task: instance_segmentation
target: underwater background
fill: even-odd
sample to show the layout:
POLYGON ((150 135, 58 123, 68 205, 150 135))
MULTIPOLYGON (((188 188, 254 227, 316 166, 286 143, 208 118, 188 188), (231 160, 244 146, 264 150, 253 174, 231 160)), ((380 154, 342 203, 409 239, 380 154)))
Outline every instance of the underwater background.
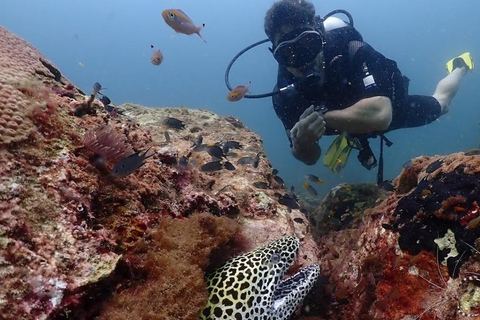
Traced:
MULTIPOLYGON (((322 197, 333 187, 342 182, 376 182, 376 168, 369 172, 358 163, 354 150, 346 167, 339 175, 331 172, 319 161, 315 166, 306 166, 293 158, 283 127, 272 107, 271 98, 257 99, 246 99, 233 103, 226 101, 227 89, 224 82, 225 69, 232 57, 245 47, 266 37, 263 30, 263 19, 273 0, 217 1, 159 1, 89 0, 51 1, 17 0, 3 2, 0 11, 0 24, 28 41, 53 62, 69 80, 87 93, 91 92, 93 83, 99 81, 107 89, 103 91, 115 104, 131 102, 151 107, 172 107, 181 106, 211 110, 221 115, 231 115, 237 117, 262 137, 267 155, 288 186, 295 185, 298 191, 306 173, 312 173, 326 180, 325 185, 315 186, 322 197), (207 24, 201 32, 207 43, 203 42, 197 35, 188 36, 176 33, 162 20, 161 11, 171 8, 179 8, 186 12, 196 25, 207 24), (163 52, 165 61, 158 67, 149 63, 152 53, 151 44, 163 52)), ((368 43, 387 57, 396 61, 402 72, 410 78, 410 93, 431 95, 440 79, 446 75, 445 62, 466 51, 471 51, 474 60, 480 61, 479 21, 480 3, 473 0, 458 1, 366 0, 361 2, 354 0, 330 1, 314 1, 318 14, 322 16, 335 9, 346 9, 352 14, 357 28, 368 43)), ((446 154, 478 148, 480 131, 480 77, 477 69, 465 77, 448 113, 430 125, 418 128, 398 130, 387 134, 394 146, 385 149, 385 179, 395 178, 410 158, 422 155, 446 154)), ((251 94, 270 92, 275 84, 277 65, 265 44, 244 54, 231 69, 230 80, 232 87, 252 81, 251 94)), ((324 136, 321 141, 321 149, 325 152, 333 138, 324 136)), ((378 159, 378 139, 370 142, 378 159)))

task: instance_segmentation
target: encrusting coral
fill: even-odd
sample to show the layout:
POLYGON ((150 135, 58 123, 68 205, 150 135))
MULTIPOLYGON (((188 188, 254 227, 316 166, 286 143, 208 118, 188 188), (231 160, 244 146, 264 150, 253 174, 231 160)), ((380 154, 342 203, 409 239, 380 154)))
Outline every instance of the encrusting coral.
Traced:
POLYGON ((455 319, 472 318, 478 316, 480 308, 478 296, 480 289, 479 273, 480 267, 480 254, 478 242, 480 231, 478 224, 480 217, 479 203, 480 150, 443 156, 414 158, 394 182, 395 190, 385 200, 372 209, 367 210, 347 227, 329 231, 318 240, 322 257, 321 264, 323 275, 329 279, 328 285, 310 298, 323 308, 318 312, 331 319, 418 319, 455 319))
MULTIPOLYGON (((81 117, 75 116, 75 110, 90 98, 67 81, 56 67, 22 39, 0 27, 0 109, 10 117, 4 121, 15 131, 12 119, 28 129, 13 132, 10 138, 0 141, 0 274, 2 279, 0 289, 0 313, 8 319, 80 319, 101 315, 102 305, 109 314, 108 298, 115 292, 112 302, 133 301, 130 295, 143 288, 142 284, 157 283, 146 290, 155 296, 163 296, 155 287, 168 283, 181 284, 169 299, 166 295, 163 309, 174 308, 179 301, 170 300, 185 287, 191 288, 195 303, 183 311, 192 315, 206 303, 203 268, 214 268, 232 256, 259 246, 285 235, 295 235, 303 241, 296 268, 317 261, 316 251, 307 223, 293 223, 304 215, 297 209, 291 210, 277 201, 276 193, 284 191, 283 186, 272 182, 269 188, 260 190, 251 185, 253 180, 272 180, 272 168, 267 158, 260 159, 258 166, 237 166, 235 171, 200 172, 200 165, 211 160, 208 152, 191 152, 192 142, 200 133, 208 144, 228 140, 238 140, 245 146, 241 153, 252 156, 262 152, 261 139, 238 121, 217 116, 207 111, 178 108, 148 109, 141 108, 138 114, 149 114, 148 122, 135 115, 132 107, 124 106, 124 115, 111 115, 96 99, 90 104, 94 111, 81 117), (112 176, 109 171, 97 166, 91 154, 97 153, 108 158, 108 152, 102 155, 102 146, 82 139, 87 131, 107 127, 124 141, 119 144, 135 151, 150 149, 153 156, 132 174, 122 178, 112 176), (167 117, 176 117, 185 122, 185 129, 169 131, 170 139, 167 143, 163 120, 167 117), (192 153, 188 167, 180 166, 181 157, 192 153), (158 248, 154 246, 151 251, 143 243, 158 240, 158 248), (175 273, 175 268, 181 261, 183 266, 181 275, 175 273), (177 230, 180 236, 168 235, 168 230, 177 230), (239 221, 241 228, 232 227, 233 220, 239 221), (189 223, 197 223, 197 227, 185 228, 189 223), (237 240, 229 242, 234 232, 237 240)), ((154 305, 138 312, 152 314, 159 306, 154 305)))

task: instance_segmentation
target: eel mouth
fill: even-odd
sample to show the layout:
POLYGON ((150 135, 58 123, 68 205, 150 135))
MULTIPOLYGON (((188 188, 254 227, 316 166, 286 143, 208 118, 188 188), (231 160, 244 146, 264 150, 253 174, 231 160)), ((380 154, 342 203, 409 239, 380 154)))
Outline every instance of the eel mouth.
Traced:
POLYGON ((293 305, 297 306, 303 300, 315 283, 320 273, 320 268, 316 263, 300 269, 297 273, 290 277, 281 281, 276 288, 273 295, 273 309, 275 313, 280 310, 293 305))

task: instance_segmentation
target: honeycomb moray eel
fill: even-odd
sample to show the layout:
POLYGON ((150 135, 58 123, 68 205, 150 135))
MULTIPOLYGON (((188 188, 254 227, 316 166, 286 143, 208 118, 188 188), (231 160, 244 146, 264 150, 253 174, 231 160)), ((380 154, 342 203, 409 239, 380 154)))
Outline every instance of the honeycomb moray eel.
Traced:
POLYGON ((295 237, 287 236, 273 242, 264 247, 259 248, 230 260, 207 277, 209 297, 208 303, 201 313, 201 319, 210 320, 219 319, 252 320, 282 320, 287 319, 295 312, 299 305, 313 286, 320 273, 319 265, 314 264, 302 269, 293 276, 284 280, 281 279, 294 261, 300 246, 300 240, 295 237))

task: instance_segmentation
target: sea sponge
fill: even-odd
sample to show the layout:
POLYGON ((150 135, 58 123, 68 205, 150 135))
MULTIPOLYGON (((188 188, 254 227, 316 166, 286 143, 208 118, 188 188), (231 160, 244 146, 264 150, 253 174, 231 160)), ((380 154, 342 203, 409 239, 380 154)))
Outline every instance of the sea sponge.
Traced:
POLYGON ((138 244, 136 257, 129 258, 130 263, 139 265, 139 271, 146 274, 147 279, 139 284, 117 294, 102 313, 100 319, 114 320, 119 319, 157 319, 166 320, 189 319, 196 320, 201 309, 205 306, 207 299, 206 285, 203 271, 209 263, 212 251, 221 247, 230 241, 239 228, 238 224, 234 220, 224 217, 218 217, 205 213, 191 215, 190 219, 182 220, 166 217, 160 220, 160 224, 147 242, 138 244))

